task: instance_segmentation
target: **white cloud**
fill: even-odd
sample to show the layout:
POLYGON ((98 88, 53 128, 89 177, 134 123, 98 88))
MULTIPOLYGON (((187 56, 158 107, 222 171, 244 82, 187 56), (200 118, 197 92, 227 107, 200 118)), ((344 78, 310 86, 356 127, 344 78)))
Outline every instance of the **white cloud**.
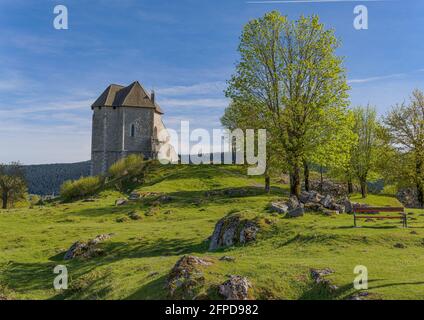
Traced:
POLYGON ((190 107, 213 108, 224 108, 228 106, 228 100, 223 98, 206 98, 202 99, 160 99, 160 104, 167 108, 178 107, 190 107))
POLYGON ((160 88, 156 90, 160 95, 170 96, 189 95, 194 95, 217 94, 221 94, 222 96, 224 90, 226 86, 226 83, 222 81, 215 82, 210 82, 202 83, 186 86, 176 86, 160 88))

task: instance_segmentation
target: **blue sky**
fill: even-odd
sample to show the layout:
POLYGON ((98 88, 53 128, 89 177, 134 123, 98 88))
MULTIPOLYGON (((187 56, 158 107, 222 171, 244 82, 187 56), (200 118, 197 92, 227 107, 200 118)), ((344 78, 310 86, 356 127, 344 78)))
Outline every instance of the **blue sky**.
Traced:
POLYGON ((155 89, 157 98, 165 112, 164 122, 167 126, 177 129, 181 120, 189 120, 193 129, 199 127, 208 129, 220 127, 219 119, 227 103, 223 91, 238 58, 236 50, 242 27, 248 21, 274 9, 295 18, 302 14, 318 14, 327 27, 333 28, 343 43, 337 54, 344 56, 351 90, 352 105, 372 103, 381 115, 394 104, 406 100, 414 88, 424 89, 424 0, 357 2, 254 4, 237 0, 154 0, 66 0, 48 1, 0 0, 0 162, 19 160, 26 164, 82 161, 90 158, 91 129, 91 104, 109 83, 128 84, 137 79, 148 89, 155 89), (369 12, 369 29, 358 31, 353 28, 353 8, 358 4, 366 4, 369 12), (57 30, 53 28, 53 7, 59 4, 67 5, 69 15, 69 30, 57 30))

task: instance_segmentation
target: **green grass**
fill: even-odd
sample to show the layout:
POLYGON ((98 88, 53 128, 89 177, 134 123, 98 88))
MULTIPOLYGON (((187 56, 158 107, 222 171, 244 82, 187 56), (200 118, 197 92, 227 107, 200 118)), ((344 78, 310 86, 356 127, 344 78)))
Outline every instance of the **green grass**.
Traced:
MULTIPOLYGON (((40 207, 11 209, 0 211, 0 294, 19 299, 157 299, 168 298, 164 286, 167 275, 174 264, 185 253, 213 259, 215 264, 204 268, 206 282, 203 291, 211 292, 215 286, 226 280, 229 273, 247 276, 254 285, 253 297, 260 299, 343 299, 355 292, 352 286, 355 265, 367 265, 369 276, 369 290, 374 298, 389 299, 422 299, 424 287, 423 265, 424 261, 424 211, 410 209, 410 228, 402 229, 398 221, 361 222, 362 228, 353 228, 353 217, 346 214, 330 217, 311 213, 296 219, 288 219, 268 213, 265 206, 272 200, 287 196, 287 186, 274 185, 270 195, 264 194, 260 187, 261 179, 244 177, 240 168, 230 166, 167 166, 156 168, 148 177, 147 183, 137 191, 164 192, 174 197, 172 202, 160 205, 153 216, 145 216, 150 207, 149 201, 131 203, 117 208, 113 203, 123 194, 106 190, 93 202, 80 201, 64 204, 55 203, 40 207), (246 211, 268 216, 275 222, 273 226, 262 232, 255 243, 244 246, 238 246, 208 253, 208 238, 212 233, 216 222, 230 211, 246 211), (101 244, 107 255, 84 261, 79 260, 63 261, 64 252, 77 240, 87 240, 101 233, 115 233, 111 239, 101 244), (336 272, 328 277, 340 288, 332 297, 314 285, 309 274, 310 268, 332 268, 336 272), (61 293, 53 290, 54 267, 59 264, 67 265, 70 274, 69 289, 61 293), (222 190, 229 188, 246 188, 250 196, 234 197, 219 195, 206 197, 205 191, 222 190), (143 219, 119 223, 115 220, 131 211, 136 211, 143 219), (236 262, 219 261, 224 254, 234 257, 236 262), (399 242, 406 247, 402 249, 394 247, 399 242)), ((373 205, 399 205, 393 197, 371 195, 364 201, 373 205)), ((362 201, 358 195, 353 195, 354 201, 362 201)))

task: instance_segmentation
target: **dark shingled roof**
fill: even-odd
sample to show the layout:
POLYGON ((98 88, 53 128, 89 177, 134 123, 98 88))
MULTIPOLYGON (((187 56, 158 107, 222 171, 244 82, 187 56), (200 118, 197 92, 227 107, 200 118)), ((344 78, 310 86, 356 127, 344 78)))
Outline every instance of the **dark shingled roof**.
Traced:
POLYGON ((134 107, 151 108, 155 108, 156 112, 163 114, 163 112, 160 107, 157 103, 152 101, 151 97, 139 82, 136 81, 126 87, 119 85, 113 84, 109 85, 106 89, 92 105, 91 108, 98 107, 134 107))

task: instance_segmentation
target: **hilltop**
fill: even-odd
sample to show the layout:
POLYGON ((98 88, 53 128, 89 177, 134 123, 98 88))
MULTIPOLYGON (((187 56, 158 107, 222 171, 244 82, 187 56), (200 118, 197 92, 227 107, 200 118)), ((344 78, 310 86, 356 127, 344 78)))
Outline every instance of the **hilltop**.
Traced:
MULTIPOLYGON (((169 296, 165 287, 169 273, 177 261, 184 255, 193 255, 213 262, 202 270, 205 279, 200 290, 202 298, 219 298, 217 286, 227 280, 229 275, 246 276, 252 284, 252 299, 347 299, 355 293, 351 283, 355 277, 353 270, 356 265, 365 265, 369 269, 369 299, 421 299, 424 280, 422 274, 424 243, 424 211, 410 209, 410 229, 402 229, 396 221, 385 221, 362 222, 363 228, 353 228, 353 217, 348 214, 329 216, 316 213, 308 213, 302 217, 290 219, 267 211, 269 201, 288 197, 288 186, 274 181, 271 194, 265 194, 262 189, 262 179, 245 176, 243 168, 234 166, 156 166, 151 169, 144 184, 134 190, 146 197, 117 207, 115 201, 128 196, 115 191, 105 190, 92 199, 66 203, 54 202, 38 207, 0 211, 0 227, 2 234, 0 241, 0 297, 23 299, 165 299, 169 296), (255 242, 209 252, 209 239, 217 222, 227 214, 236 212, 263 217, 270 223, 260 232, 255 242), (65 251, 76 241, 92 239, 101 234, 111 234, 111 238, 98 245, 104 254, 87 260, 82 259, 64 260, 65 251), (60 264, 67 265, 70 276, 68 290, 59 293, 53 289, 54 267, 60 264), (316 284, 311 275, 311 268, 321 269, 330 268, 335 272, 325 277, 339 288, 332 294, 316 284), (128 219, 129 213, 139 215, 139 220, 128 219), (167 201, 156 200, 157 195, 167 196, 167 201), (234 261, 219 260, 224 256, 232 257, 234 261)), ((365 202, 375 205, 400 205, 395 198, 381 195, 369 195, 365 202)), ((354 201, 361 201, 359 195, 352 195, 354 201)))

